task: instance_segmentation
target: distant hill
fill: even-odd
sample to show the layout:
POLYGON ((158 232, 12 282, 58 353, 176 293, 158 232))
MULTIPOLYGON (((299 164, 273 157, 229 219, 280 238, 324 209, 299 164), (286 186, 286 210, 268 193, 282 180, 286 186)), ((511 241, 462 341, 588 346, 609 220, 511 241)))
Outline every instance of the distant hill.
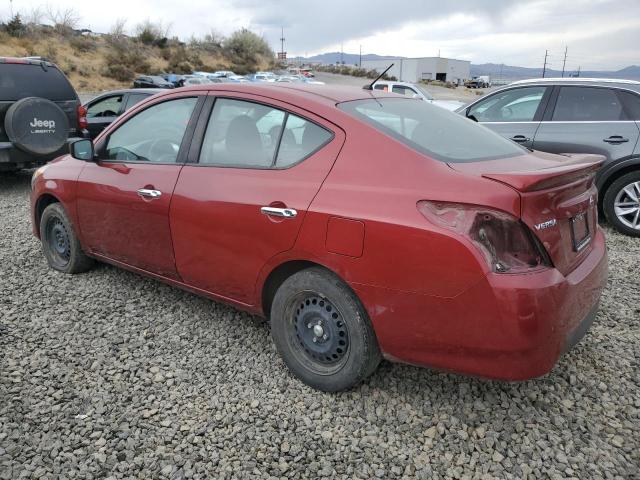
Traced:
MULTIPOLYGON (((504 65, 492 63, 484 64, 471 64, 471 76, 488 75, 496 79, 501 78, 507 80, 514 80, 528 78, 536 78, 542 76, 542 68, 533 68, 504 65)), ((297 57, 293 59, 294 61, 309 62, 319 62, 325 64, 334 64, 343 61, 348 65, 357 65, 359 61, 359 55, 350 53, 329 52, 305 58, 306 57, 297 57)), ((636 80, 640 80, 640 66, 633 65, 617 71, 580 71, 580 77, 618 78, 636 80)), ((380 60, 406 57, 382 56, 374 54, 362 54, 362 60, 380 60)), ((551 77, 560 77, 562 73, 560 70, 547 69, 544 76, 551 77)), ((572 70, 566 70, 564 76, 569 76, 577 73, 572 70)))
MULTIPOLYGON (((484 75, 489 75, 495 79, 501 78, 511 80, 542 77, 542 68, 530 68, 488 63, 479 65, 471 64, 471 76, 484 75)), ((580 77, 617 78, 636 80, 640 80, 640 66, 633 65, 616 71, 598 71, 580 70, 580 77)), ((545 77, 560 77, 563 73, 559 70, 548 69, 545 73, 545 77)), ((566 70, 565 77, 578 73, 572 70, 566 70)))

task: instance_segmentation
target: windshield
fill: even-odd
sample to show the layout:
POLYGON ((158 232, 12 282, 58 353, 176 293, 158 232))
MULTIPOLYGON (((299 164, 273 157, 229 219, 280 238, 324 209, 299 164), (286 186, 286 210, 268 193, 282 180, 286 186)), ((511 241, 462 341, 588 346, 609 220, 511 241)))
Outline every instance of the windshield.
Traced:
POLYGON ((471 120, 420 100, 397 98, 373 98, 369 99, 340 103, 338 107, 406 145, 437 160, 449 163, 462 163, 519 156, 527 153, 526 149, 471 120))
POLYGON ((418 84, 416 84, 415 87, 424 95, 426 99, 431 100, 435 99, 434 98, 432 94, 422 85, 418 84))

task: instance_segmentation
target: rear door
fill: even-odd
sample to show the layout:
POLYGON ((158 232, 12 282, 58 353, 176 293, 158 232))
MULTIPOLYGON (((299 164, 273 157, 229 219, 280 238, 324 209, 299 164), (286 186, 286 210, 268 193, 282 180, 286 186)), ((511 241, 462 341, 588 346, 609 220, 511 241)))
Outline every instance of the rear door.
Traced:
POLYGON ((119 125, 95 146, 99 161, 87 162, 80 175, 77 184, 77 209, 83 245, 93 253, 154 273, 168 277, 178 279, 176 270, 168 215, 174 188, 186 156, 186 147, 194 128, 198 109, 204 101, 204 97, 197 97, 197 91, 163 98, 132 116, 119 125))
POLYGON ((543 114, 544 110, 552 89, 545 86, 524 86, 499 91, 482 99, 468 108, 465 115, 469 118, 475 120, 503 136, 512 140, 524 146, 531 148, 543 114))
POLYGON ((260 270, 272 257, 293 247, 308 208, 335 160, 344 140, 342 131, 324 120, 290 105, 254 96, 233 93, 231 97, 209 98, 212 107, 203 111, 190 152, 189 162, 182 169, 171 207, 171 225, 178 272, 186 284, 247 304, 253 304, 255 286, 260 270))
POLYGON ((549 104, 549 108, 537 132, 534 143, 534 149, 554 153, 592 153, 604 155, 608 159, 616 159, 632 155, 640 133, 636 123, 625 109, 621 92, 613 88, 594 86, 558 86, 549 104))

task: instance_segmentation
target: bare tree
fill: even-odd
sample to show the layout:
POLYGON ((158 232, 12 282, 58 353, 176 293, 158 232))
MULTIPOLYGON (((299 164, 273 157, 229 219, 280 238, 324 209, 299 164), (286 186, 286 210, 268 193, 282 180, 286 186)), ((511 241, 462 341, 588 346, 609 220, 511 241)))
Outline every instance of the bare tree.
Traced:
POLYGON ((69 34, 72 30, 76 28, 80 20, 80 16, 71 8, 62 9, 54 7, 47 3, 45 10, 45 16, 48 21, 52 23, 55 29, 62 34, 69 34))
POLYGON ((122 37, 126 35, 126 26, 127 20, 124 18, 118 18, 112 26, 109 33, 112 36, 118 38, 122 37))

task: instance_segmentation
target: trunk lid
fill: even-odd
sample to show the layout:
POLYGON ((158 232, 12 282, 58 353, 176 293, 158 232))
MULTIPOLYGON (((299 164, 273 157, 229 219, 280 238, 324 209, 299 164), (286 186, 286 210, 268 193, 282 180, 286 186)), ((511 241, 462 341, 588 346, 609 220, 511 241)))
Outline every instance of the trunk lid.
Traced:
POLYGON ((594 181, 595 173, 604 160, 604 156, 584 154, 570 154, 556 155, 539 152, 533 152, 527 155, 514 158, 467 163, 451 163, 450 167, 463 173, 475 175, 507 185, 517 191, 521 200, 521 219, 543 244, 556 268, 566 275, 579 265, 592 249, 591 240, 597 226, 597 192, 594 181))

